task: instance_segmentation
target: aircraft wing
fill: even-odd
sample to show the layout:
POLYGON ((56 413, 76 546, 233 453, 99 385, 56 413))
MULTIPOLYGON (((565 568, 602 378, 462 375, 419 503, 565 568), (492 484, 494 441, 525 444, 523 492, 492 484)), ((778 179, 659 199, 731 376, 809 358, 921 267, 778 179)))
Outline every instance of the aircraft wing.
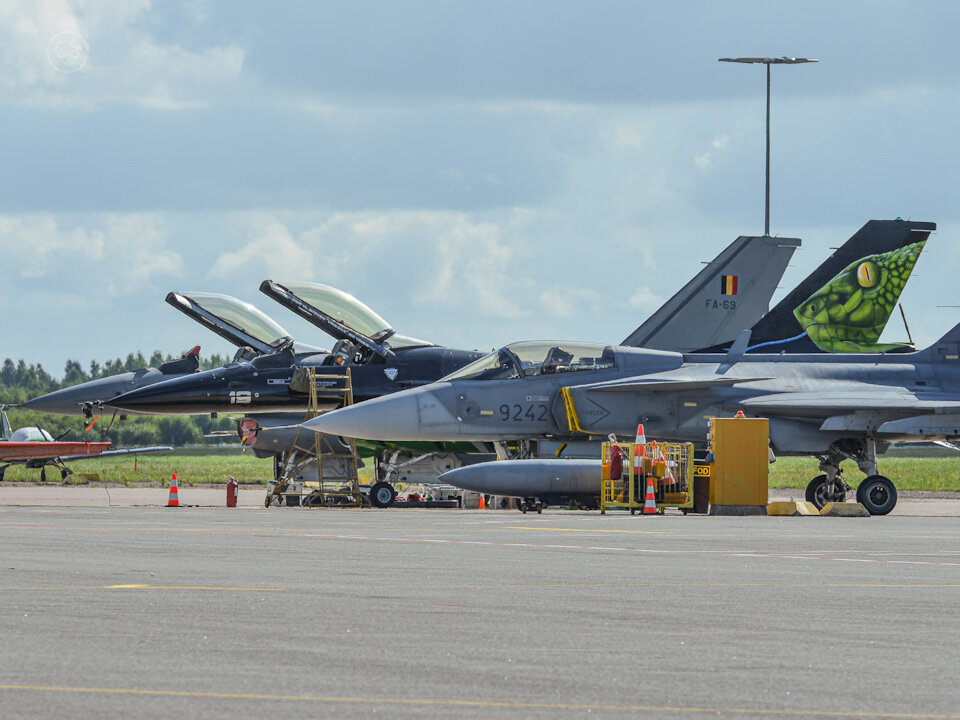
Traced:
POLYGON ((7 462, 14 462, 37 459, 62 457, 66 455, 72 455, 78 458, 85 458, 102 455, 112 443, 106 442, 38 442, 34 441, 22 442, 8 442, 0 442, 0 461, 7 462))
POLYGON ((757 377, 747 378, 717 377, 702 378, 678 376, 663 377, 659 378, 655 376, 642 376, 578 387, 583 390, 605 392, 679 392, 720 387, 727 387, 740 384, 769 380, 770 378, 757 377))
MULTIPOLYGON (((110 450, 95 454, 94 457, 101 458, 145 454, 153 454, 167 452, 174 450, 171 446, 150 446, 146 447, 110 450)), ((63 462, 68 462, 86 459, 91 459, 90 455, 81 455, 61 455, 58 459, 63 462)))
POLYGON ((902 390, 878 387, 870 390, 832 393, 828 390, 778 393, 742 400, 739 405, 757 415, 795 415, 799 413, 811 413, 818 416, 867 411, 900 415, 921 415, 954 411, 960 412, 960 400, 953 398, 921 398, 902 390))

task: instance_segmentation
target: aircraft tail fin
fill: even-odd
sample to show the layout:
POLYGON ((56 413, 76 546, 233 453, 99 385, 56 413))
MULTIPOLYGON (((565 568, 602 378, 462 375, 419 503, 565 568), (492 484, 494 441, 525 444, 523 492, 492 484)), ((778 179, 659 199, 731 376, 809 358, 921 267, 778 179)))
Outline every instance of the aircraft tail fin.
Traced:
POLYGON ((931 345, 919 352, 920 359, 933 362, 941 361, 955 363, 960 362, 960 323, 958 323, 939 339, 931 345))
MULTIPOLYGON (((891 315, 930 233, 936 229, 936 223, 898 220, 870 220, 753 326, 750 351, 804 353, 815 353, 909 351, 912 347, 906 344, 879 345, 877 341, 891 315)), ((726 342, 703 348, 699 352, 723 352, 736 333, 732 333, 726 342)))
POLYGON ((0 417, 2 417, 2 439, 7 440, 11 437, 12 433, 12 429, 7 416, 5 406, 0 411, 0 417))
POLYGON ((685 352, 711 345, 733 337, 756 322, 768 310, 770 300, 795 250, 800 244, 800 239, 765 236, 741 236, 736 239, 620 344, 627 346, 685 352))

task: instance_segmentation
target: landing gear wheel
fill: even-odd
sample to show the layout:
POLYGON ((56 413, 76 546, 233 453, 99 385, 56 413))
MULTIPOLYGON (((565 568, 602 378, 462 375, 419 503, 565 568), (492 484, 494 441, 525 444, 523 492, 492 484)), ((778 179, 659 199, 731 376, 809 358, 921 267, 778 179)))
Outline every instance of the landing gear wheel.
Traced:
POLYGON ((386 508, 393 504, 396 497, 396 491, 393 486, 389 483, 381 481, 375 484, 371 489, 369 493, 370 502, 374 506, 380 508, 386 508))
POLYGON ((46 482, 46 476, 45 467, 44 467, 42 468, 41 469, 40 478, 41 482, 46 482))
POLYGON ((898 497, 897 491, 893 483, 888 478, 875 474, 864 479, 857 488, 857 501, 865 507, 871 515, 886 515, 895 507, 898 497))
POLYGON ((838 493, 831 490, 830 485, 827 481, 827 476, 823 474, 813 478, 807 486, 805 494, 806 501, 815 505, 818 510, 823 508, 828 502, 844 502, 846 497, 846 492, 842 490, 838 493))
POLYGON ((543 508, 543 503, 541 502, 537 502, 535 506, 537 514, 542 514, 543 508))
POLYGON ((71 471, 65 468, 64 467, 61 471, 61 477, 62 481, 66 481, 67 478, 70 473, 71 475, 71 471))

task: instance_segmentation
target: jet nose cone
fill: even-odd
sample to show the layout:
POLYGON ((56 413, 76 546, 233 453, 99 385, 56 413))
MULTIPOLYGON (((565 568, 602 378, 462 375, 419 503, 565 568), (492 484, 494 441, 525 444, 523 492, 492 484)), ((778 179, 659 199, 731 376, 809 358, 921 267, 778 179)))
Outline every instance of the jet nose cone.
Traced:
POLYGON ((329 412, 303 423, 304 428, 320 433, 378 441, 459 440, 459 421, 441 402, 446 388, 429 386, 393 394, 329 412))
POLYGON ((93 381, 73 387, 61 389, 32 399, 22 404, 21 407, 32 411, 67 415, 80 414, 83 403, 87 402, 94 403, 100 400, 107 400, 123 390, 116 389, 124 386, 123 381, 109 382, 93 381))
POLYGON ((130 411, 146 413, 168 411, 174 411, 185 403, 195 400, 197 396, 197 390, 194 383, 190 382, 191 378, 187 378, 186 381, 177 379, 166 381, 135 389, 118 396, 108 402, 111 406, 130 411))

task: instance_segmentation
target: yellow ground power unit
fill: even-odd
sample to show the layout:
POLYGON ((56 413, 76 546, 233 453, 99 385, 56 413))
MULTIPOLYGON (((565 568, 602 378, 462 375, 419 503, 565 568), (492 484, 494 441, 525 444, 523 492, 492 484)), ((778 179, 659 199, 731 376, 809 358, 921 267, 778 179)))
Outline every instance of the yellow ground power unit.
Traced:
POLYGON ((769 424, 766 418, 711 418, 708 434, 708 442, 711 455, 710 494, 711 514, 765 514, 768 501, 769 424))

